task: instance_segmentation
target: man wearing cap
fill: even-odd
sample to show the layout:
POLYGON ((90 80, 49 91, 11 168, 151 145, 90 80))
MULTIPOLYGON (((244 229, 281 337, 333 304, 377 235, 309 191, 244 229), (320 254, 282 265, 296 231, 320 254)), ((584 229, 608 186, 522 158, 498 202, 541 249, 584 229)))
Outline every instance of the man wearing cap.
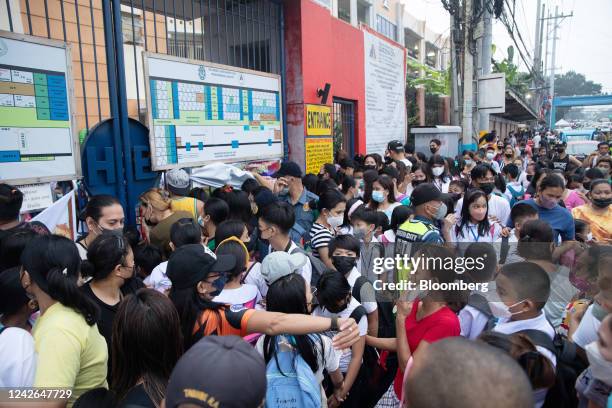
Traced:
POLYGON ((566 151, 567 143, 562 141, 558 141, 555 145, 556 154, 553 157, 550 164, 550 169, 559 169, 565 172, 570 170, 574 167, 578 167, 583 166, 581 162, 573 156, 567 154, 566 151))
POLYGON ((315 219, 311 202, 318 199, 317 195, 309 191, 303 186, 302 179, 302 172, 299 166, 294 162, 288 161, 282 163, 280 169, 272 176, 278 179, 274 186, 274 191, 278 196, 280 201, 284 201, 289 203, 294 207, 295 219, 295 223, 291 231, 291 240, 297 243, 303 243, 309 240, 309 232, 315 219))
POLYGON ((171 208, 173 212, 182 211, 190 213, 192 218, 197 222, 198 215, 202 213, 204 205, 202 201, 192 197, 188 197, 190 185, 190 178, 188 173, 184 169, 180 169, 171 169, 165 173, 166 189, 169 191, 171 200, 171 208))
POLYGON ((408 167, 412 167, 412 163, 405 157, 405 152, 404 145, 401 141, 397 140, 392 140, 394 141, 389 142, 387 147, 386 156, 387 156, 396 161, 400 161, 404 163, 408 167))

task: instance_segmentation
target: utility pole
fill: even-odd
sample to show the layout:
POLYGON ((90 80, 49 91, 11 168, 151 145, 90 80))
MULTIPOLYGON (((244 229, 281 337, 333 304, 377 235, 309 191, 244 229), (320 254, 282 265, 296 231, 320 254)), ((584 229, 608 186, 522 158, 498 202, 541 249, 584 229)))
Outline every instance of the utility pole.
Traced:
POLYGON ((473 8, 473 0, 464 0, 464 22, 463 55, 464 59, 463 90, 463 114, 462 121, 463 133, 462 142, 464 146, 473 146, 473 92, 474 70, 474 59, 471 50, 470 34, 472 30, 473 8))
POLYGON ((455 19, 454 15, 450 13, 450 53, 451 90, 451 125, 460 125, 459 116, 459 103, 458 76, 457 55, 455 45, 456 44, 455 19))
MULTIPOLYGON (((492 16, 486 4, 483 4, 484 8, 483 17, 484 28, 483 32, 484 32, 482 40, 481 57, 481 70, 480 75, 486 75, 491 73, 491 62, 492 58, 491 53, 492 49, 492 16)), ((488 132, 490 125, 490 113, 479 110, 479 130, 488 132)))
MULTIPOLYGON (((540 72, 541 48, 541 41, 542 35, 540 27, 541 19, 543 16, 544 9, 542 7, 542 14, 540 14, 542 5, 541 4, 541 0, 537 0, 536 28, 535 32, 534 53, 534 72, 540 72)), ((532 82, 533 87, 537 87, 537 79, 534 75, 532 82)))

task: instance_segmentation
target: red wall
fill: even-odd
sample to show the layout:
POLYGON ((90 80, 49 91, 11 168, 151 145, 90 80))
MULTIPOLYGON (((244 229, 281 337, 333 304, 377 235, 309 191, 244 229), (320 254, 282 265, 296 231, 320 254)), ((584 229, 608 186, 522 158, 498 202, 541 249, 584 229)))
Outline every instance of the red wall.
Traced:
POLYGON ((334 96, 355 101, 355 152, 365 153, 365 129, 364 48, 362 31, 332 16, 329 10, 309 0, 294 0, 285 2, 285 28, 287 103, 287 121, 290 159, 304 166, 304 104, 320 104, 320 99, 316 94, 317 88, 323 88, 325 83, 332 84, 327 103, 330 107, 334 96))

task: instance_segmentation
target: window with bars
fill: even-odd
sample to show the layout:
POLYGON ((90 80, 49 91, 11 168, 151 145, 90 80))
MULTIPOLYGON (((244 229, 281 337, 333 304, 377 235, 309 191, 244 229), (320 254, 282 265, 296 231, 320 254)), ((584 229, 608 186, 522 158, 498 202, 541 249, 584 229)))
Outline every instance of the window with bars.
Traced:
POLYGON ((405 29, 405 47, 407 51, 407 55, 413 59, 420 60, 420 48, 421 38, 415 33, 408 29, 405 29))
POLYGON ((376 30, 381 34, 395 41, 397 38, 397 26, 387 19, 380 15, 376 15, 376 30))
POLYGON ((433 68, 437 68, 438 64, 438 57, 439 51, 434 45, 430 43, 426 43, 426 48, 425 63, 429 66, 433 68))

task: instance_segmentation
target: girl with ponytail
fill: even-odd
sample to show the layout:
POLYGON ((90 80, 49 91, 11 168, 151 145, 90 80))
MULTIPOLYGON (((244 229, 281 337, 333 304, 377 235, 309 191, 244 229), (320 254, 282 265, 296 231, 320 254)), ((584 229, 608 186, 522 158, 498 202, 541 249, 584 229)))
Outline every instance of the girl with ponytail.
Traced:
POLYGON ((77 283, 80 273, 80 257, 75 243, 66 238, 55 235, 37 237, 28 243, 21 257, 22 269, 20 273, 21 284, 29 295, 38 302, 41 313, 34 326, 32 332, 38 357, 37 367, 33 387, 68 388, 73 391, 68 402, 69 407, 83 393, 90 389, 106 386, 107 361, 108 357, 106 344, 97 327, 98 309, 94 302, 87 297, 79 290, 77 283))

